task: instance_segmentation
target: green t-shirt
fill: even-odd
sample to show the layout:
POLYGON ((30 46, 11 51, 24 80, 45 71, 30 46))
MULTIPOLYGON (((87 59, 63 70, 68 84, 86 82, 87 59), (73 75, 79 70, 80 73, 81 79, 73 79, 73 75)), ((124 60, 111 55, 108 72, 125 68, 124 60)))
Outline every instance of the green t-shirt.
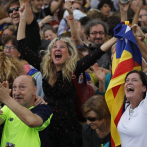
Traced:
MULTIPOLYGON (((40 147, 41 145, 41 141, 39 135, 39 131, 41 131, 45 129, 49 124, 53 114, 51 114, 49 118, 44 122, 42 126, 32 128, 28 126, 19 119, 7 106, 2 107, 3 115, 0 116, 5 122, 3 131, 2 136, 1 143, 1 147, 5 147, 7 142, 9 142, 15 144, 15 147, 40 147)), ((28 109, 32 109, 34 107, 32 107, 28 109)))

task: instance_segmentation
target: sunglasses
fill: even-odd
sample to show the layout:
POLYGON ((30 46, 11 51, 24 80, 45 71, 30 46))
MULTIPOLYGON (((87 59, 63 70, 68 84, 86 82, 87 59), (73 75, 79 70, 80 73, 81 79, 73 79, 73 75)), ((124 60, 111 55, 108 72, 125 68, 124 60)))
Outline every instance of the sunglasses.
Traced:
POLYGON ((98 119, 97 116, 95 117, 90 117, 84 119, 91 121, 90 122, 96 121, 98 119))
POLYGON ((14 9, 15 11, 19 11, 19 7, 14 7, 16 8, 8 9, 8 13, 13 13, 14 9))

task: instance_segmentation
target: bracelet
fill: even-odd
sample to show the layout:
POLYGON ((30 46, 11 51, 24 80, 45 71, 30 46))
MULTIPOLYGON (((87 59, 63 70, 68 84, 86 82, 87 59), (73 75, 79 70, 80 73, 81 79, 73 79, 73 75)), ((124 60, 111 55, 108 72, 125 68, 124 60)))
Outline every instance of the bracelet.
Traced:
POLYGON ((144 41, 145 37, 145 36, 141 38, 140 41, 144 41))
POLYGON ((42 21, 38 22, 41 24, 42 27, 44 24, 42 21))
POLYGON ((73 20, 74 18, 75 17, 71 18, 67 18, 70 20, 73 20))

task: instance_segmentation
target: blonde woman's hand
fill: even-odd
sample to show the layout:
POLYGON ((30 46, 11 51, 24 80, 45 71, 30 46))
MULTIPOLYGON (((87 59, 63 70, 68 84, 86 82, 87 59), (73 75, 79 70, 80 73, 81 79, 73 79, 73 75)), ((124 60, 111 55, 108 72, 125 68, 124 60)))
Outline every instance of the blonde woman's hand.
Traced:
POLYGON ((36 98, 34 104, 35 107, 40 104, 47 104, 42 97, 41 97, 37 95, 36 94, 36 98))

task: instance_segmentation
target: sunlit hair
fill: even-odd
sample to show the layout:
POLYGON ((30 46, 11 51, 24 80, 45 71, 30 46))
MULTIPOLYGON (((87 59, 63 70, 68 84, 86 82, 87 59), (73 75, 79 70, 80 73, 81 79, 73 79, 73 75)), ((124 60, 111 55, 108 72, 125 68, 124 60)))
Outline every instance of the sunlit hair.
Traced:
POLYGON ((17 77, 23 73, 23 67, 19 60, 17 59, 6 55, 2 52, 0 52, 0 72, 1 70, 0 77, 0 82, 7 81, 8 81, 11 88, 12 84, 16 77, 17 77))
POLYGON ((62 71, 63 79, 68 79, 66 80, 71 81, 71 78, 70 73, 73 72, 74 72, 78 58, 78 53, 76 48, 73 44, 69 38, 63 37, 58 37, 54 39, 53 39, 49 45, 47 51, 46 49, 45 54, 42 61, 41 65, 41 69, 43 74, 43 78, 49 79, 48 80, 50 84, 53 81, 54 77, 56 74, 56 68, 54 63, 53 62, 51 55, 52 48, 55 42, 59 40, 67 44, 68 52, 69 50, 70 57, 68 57, 63 66, 62 71))
POLYGON ((93 111, 97 114, 98 120, 101 120, 105 118, 110 117, 110 113, 104 97, 101 95, 96 95, 94 96, 93 96, 84 103, 82 107, 83 112, 83 116, 86 117, 87 117, 86 115, 91 111, 93 111))

